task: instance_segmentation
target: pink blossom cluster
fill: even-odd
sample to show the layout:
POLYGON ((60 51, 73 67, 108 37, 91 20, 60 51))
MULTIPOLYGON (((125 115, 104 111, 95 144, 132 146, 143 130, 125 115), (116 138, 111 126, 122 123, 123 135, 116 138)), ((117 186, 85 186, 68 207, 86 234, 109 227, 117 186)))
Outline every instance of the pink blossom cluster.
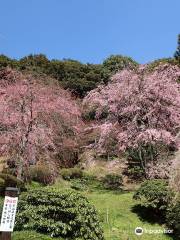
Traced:
POLYGON ((44 154, 49 155, 53 153, 56 153, 59 147, 64 140, 64 139, 68 139, 67 129, 70 129, 73 133, 72 139, 76 139, 79 129, 82 128, 83 124, 80 118, 81 114, 79 107, 67 92, 59 87, 54 85, 39 84, 30 76, 24 76, 21 74, 9 69, 0 70, 0 156, 9 156, 17 159, 22 158, 26 163, 32 160, 37 161, 39 155, 44 154))
POLYGON ((148 71, 147 66, 140 66, 137 71, 128 70, 124 70, 114 75, 107 86, 100 86, 96 89, 90 92, 84 99, 83 104, 86 112, 94 108, 96 112, 96 120, 104 108, 108 109, 108 113, 106 119, 102 122, 100 140, 98 143, 98 148, 104 148, 104 144, 107 140, 109 136, 109 129, 114 129, 117 135, 118 142, 117 147, 121 152, 129 148, 137 148, 148 143, 154 145, 157 143, 162 143, 166 145, 174 144, 178 147, 178 142, 176 136, 178 133, 180 125, 180 87, 177 81, 180 76, 180 68, 175 65, 163 64, 165 65, 161 65, 152 72, 148 71))

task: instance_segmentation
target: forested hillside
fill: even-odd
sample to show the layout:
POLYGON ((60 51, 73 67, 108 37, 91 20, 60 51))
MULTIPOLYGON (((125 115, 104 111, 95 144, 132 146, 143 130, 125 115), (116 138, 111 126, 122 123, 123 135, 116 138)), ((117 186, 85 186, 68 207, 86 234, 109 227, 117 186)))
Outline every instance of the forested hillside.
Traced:
MULTIPOLYGON (((130 58, 119 55, 112 55, 101 64, 83 64, 78 61, 69 59, 59 60, 49 60, 44 54, 30 55, 19 60, 11 59, 3 55, 0 56, 0 184, 2 196, 6 186, 15 186, 27 191, 22 196, 18 211, 16 230, 21 231, 34 231, 54 237, 65 239, 104 239, 101 223, 103 224, 106 239, 109 231, 112 240, 113 232, 119 232, 115 237, 123 236, 119 231, 121 226, 118 222, 116 227, 109 225, 108 214, 97 200, 102 201, 101 196, 105 196, 109 199, 111 195, 115 205, 115 201, 122 202, 113 194, 121 194, 125 191, 132 191, 131 193, 123 196, 127 203, 128 213, 134 219, 133 227, 138 218, 136 214, 151 210, 154 219, 159 215, 164 225, 174 230, 175 240, 180 238, 180 208, 179 189, 180 183, 179 160, 179 152, 180 140, 179 136, 180 110, 180 63, 178 46, 174 58, 157 60, 151 63, 141 65, 130 58), (99 219, 99 213, 91 204, 93 203, 107 216, 99 219), (55 188, 44 187, 51 184, 55 188), (43 209, 37 211, 36 205, 43 209), (63 191, 66 187, 69 192, 63 191), (37 200, 40 194, 42 199, 37 200), (132 214, 132 205, 135 209, 132 214), (74 189, 73 193, 68 189, 74 189), (90 204, 86 197, 90 199, 90 204)), ((162 235, 159 239, 172 239, 171 236, 162 235)), ((118 211, 123 211, 120 205, 116 205, 118 211)), ((130 236, 126 231, 126 240, 130 236)))

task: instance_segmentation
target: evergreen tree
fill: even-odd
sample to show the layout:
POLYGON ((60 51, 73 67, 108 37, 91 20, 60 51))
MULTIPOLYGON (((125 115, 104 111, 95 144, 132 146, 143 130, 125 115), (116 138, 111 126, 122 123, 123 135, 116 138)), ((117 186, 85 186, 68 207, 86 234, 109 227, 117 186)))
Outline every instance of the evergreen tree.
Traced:
POLYGON ((178 36, 178 44, 177 49, 174 55, 175 58, 180 60, 180 33, 178 36))

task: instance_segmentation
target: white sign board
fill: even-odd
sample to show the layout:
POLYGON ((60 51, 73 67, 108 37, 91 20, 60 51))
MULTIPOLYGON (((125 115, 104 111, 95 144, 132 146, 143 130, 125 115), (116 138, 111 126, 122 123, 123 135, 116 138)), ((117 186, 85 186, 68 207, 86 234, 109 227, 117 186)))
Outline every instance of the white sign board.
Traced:
POLYGON ((15 218, 16 212, 17 207, 18 197, 13 197, 5 196, 4 204, 1 219, 0 231, 3 232, 12 232, 14 227, 15 218))

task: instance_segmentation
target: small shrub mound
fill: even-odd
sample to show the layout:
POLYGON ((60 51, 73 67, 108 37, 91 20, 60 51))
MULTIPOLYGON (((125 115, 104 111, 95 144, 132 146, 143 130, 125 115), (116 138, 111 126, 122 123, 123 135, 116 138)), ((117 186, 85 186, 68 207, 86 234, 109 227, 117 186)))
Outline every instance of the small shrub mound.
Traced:
POLYGON ((46 185, 54 183, 55 178, 54 175, 50 169, 46 166, 38 165, 34 166, 32 166, 30 170, 30 174, 31 180, 36 181, 45 185, 46 185))
POLYGON ((87 199, 80 194, 72 191, 61 192, 51 188, 44 189, 40 189, 32 190, 26 194, 22 195, 18 205, 18 209, 16 217, 16 230, 34 230, 38 232, 51 235, 53 237, 62 237, 66 239, 75 239, 80 238, 86 240, 102 240, 104 239, 102 231, 95 208, 89 203, 87 199))
POLYGON ((79 191, 84 191, 88 189, 88 182, 84 179, 75 179, 73 180, 72 180, 71 184, 71 188, 79 191))
POLYGON ((168 226, 172 228, 173 230, 174 228, 174 232, 178 240, 179 238, 180 240, 180 195, 179 198, 174 201, 170 204, 169 205, 168 211, 167 212, 166 219, 168 226))
POLYGON ((77 168, 63 168, 65 169, 61 169, 60 174, 61 175, 63 179, 68 180, 72 179, 81 178, 83 177, 83 171, 81 169, 77 168))
POLYGON ((102 183, 103 182, 105 188, 111 190, 120 190, 122 187, 123 179, 122 181, 122 176, 117 174, 109 174, 105 175, 102 179, 102 183))
POLYGON ((141 201, 141 205, 147 208, 149 208, 153 209, 155 213, 160 213, 163 215, 172 199, 173 195, 173 193, 169 190, 167 181, 160 179, 156 179, 154 180, 146 180, 140 187, 136 192, 134 195, 134 199, 139 200, 141 201))

